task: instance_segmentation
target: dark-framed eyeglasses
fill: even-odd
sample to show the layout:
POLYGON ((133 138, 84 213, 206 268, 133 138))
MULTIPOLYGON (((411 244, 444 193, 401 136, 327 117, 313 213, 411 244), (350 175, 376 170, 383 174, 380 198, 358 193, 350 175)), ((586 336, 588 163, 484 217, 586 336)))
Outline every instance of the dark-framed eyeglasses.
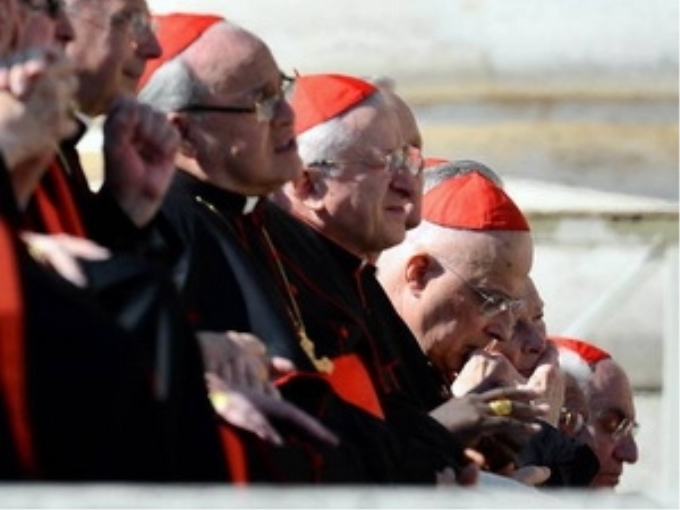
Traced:
POLYGON ((195 113, 200 113, 204 112, 209 113, 246 114, 252 114, 254 113, 258 122, 270 122, 274 117, 280 103, 286 100, 287 95, 294 84, 295 80, 294 78, 281 73, 281 80, 279 88, 276 92, 260 100, 257 100, 250 106, 211 105, 192 103, 177 109, 178 112, 195 113))
POLYGON ((624 413, 617 409, 610 409, 599 412, 596 416, 593 422, 594 426, 601 432, 610 436, 613 441, 618 441, 627 435, 634 436, 637 432, 639 428, 639 424, 635 421, 627 417, 624 413))
POLYGON ((325 159, 317 160, 307 164, 308 167, 315 168, 350 166, 360 166, 378 169, 386 171, 392 174, 396 174, 402 170, 406 170, 411 176, 417 177, 422 174, 424 166, 424 159, 421 152, 417 147, 410 146, 405 149, 399 149, 388 153, 374 159, 325 159))
POLYGON ((44 13, 50 18, 56 20, 64 10, 63 0, 23 0, 22 4, 36 13, 44 13))
POLYGON ((474 285, 461 275, 449 264, 438 258, 439 263, 447 270, 453 274, 469 289, 477 296, 481 303, 479 310, 480 314, 488 318, 496 316, 509 311, 516 313, 524 307, 524 301, 521 299, 512 298, 501 292, 484 289, 474 285))

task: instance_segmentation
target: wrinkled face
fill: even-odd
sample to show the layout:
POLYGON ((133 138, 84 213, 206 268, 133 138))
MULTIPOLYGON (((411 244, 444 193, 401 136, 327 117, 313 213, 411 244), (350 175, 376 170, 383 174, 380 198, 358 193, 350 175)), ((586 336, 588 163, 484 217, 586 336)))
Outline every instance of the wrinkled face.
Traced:
POLYGON ((196 63, 195 71, 217 92, 201 102, 207 106, 223 106, 248 108, 269 104, 272 119, 267 119, 256 113, 241 113, 210 111, 189 113, 191 120, 198 133, 195 137, 196 157, 202 169, 214 185, 245 195, 265 195, 279 188, 285 183, 298 177, 303 169, 297 150, 294 129, 294 112, 282 93, 286 83, 269 49, 257 38, 246 32, 228 30, 222 31, 218 26, 218 33, 212 33, 208 44, 196 49, 201 60, 196 63))
POLYGON ((64 48, 66 44, 73 40, 75 36, 72 25, 60 0, 24 0, 21 4, 24 15, 24 23, 21 31, 20 40, 21 47, 51 47, 56 46, 64 48))
POLYGON ((381 251, 402 241, 405 236, 408 210, 418 190, 418 179, 405 168, 389 169, 384 161, 388 153, 403 151, 404 146, 397 115, 386 103, 366 104, 356 107, 341 120, 351 132, 351 141, 332 158, 339 163, 332 173, 326 173, 324 179, 323 210, 320 214, 323 232, 351 252, 359 256, 381 251))
POLYGON ((592 447, 596 454, 600 463, 600 469, 590 486, 614 488, 618 484, 625 463, 634 464, 638 459, 638 448, 633 433, 635 428, 625 427, 630 423, 635 423, 635 410, 631 388, 627 377, 621 367, 611 360, 607 359, 598 362, 589 384, 588 403, 589 414, 586 426, 578 437, 592 447))
POLYGON ((114 98, 123 93, 134 94, 147 60, 159 57, 162 52, 151 25, 148 8, 145 0, 64 0, 65 7, 74 29, 76 39, 68 44, 66 50, 76 66, 80 83, 77 98, 82 111, 93 116, 105 113, 114 98))
POLYGON ((544 352, 547 344, 546 327, 543 318, 543 302, 533 282, 528 278, 523 299, 525 304, 520 311, 511 337, 508 341, 498 343, 495 349, 506 357, 520 374, 527 378, 531 376, 539 359, 544 352))
MULTIPOLYGON (((398 117, 403 140, 406 147, 413 147, 422 150, 423 143, 421 134, 414 115, 409 106, 396 94, 392 93, 388 98, 393 102, 396 113, 398 117)), ((412 197, 411 203, 407 207, 406 229, 410 229, 415 227, 421 222, 422 197, 422 193, 424 182, 424 177, 422 172, 417 176, 416 191, 412 197)))
POLYGON ((503 343, 510 340, 517 315, 517 308, 512 306, 505 308, 485 305, 486 301, 479 292, 492 299, 492 303, 510 303, 523 296, 532 261, 532 242, 529 232, 483 232, 459 231, 446 250, 439 250, 430 266, 428 280, 417 302, 406 311, 405 317, 428 356, 446 378, 453 380, 473 351, 486 346, 493 340, 503 343))

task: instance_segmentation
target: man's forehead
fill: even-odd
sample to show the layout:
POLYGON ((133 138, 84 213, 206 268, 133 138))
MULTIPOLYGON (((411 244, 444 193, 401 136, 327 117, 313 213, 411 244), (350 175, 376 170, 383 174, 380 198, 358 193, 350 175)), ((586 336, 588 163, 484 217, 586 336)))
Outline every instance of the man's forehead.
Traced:
POLYGON ((591 403, 598 407, 607 408, 619 408, 626 413, 632 405, 632 393, 629 381, 622 368, 610 359, 606 359, 597 363, 590 385, 590 397, 591 403))
POLYGON ((342 119, 343 124, 349 129, 356 141, 353 145, 358 148, 369 147, 395 149, 400 146, 400 132, 398 119, 394 111, 387 108, 385 104, 365 103, 355 107, 345 114, 342 119))
POLYGON ((225 23, 214 25, 205 32, 202 37, 184 51, 182 58, 198 77, 210 84, 215 91, 226 94, 237 93, 246 90, 253 90, 265 84, 272 73, 278 73, 278 67, 268 47, 258 38, 249 32, 225 23))
POLYGON ((499 262, 507 263, 516 257, 524 257, 532 248, 532 237, 527 231, 478 230, 458 228, 446 228, 446 234, 439 237, 437 241, 441 243, 445 249, 457 254, 458 257, 470 260, 483 261, 487 264, 499 262))

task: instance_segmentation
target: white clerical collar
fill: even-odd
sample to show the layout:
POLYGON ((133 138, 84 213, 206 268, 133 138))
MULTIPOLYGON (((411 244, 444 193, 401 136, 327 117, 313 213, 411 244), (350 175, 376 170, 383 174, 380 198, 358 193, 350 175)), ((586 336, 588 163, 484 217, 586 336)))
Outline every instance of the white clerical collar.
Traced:
POLYGON ((86 129, 87 130, 88 130, 92 127, 95 122, 95 118, 93 117, 89 116, 81 111, 75 111, 74 113, 77 118, 81 123, 85 125, 86 129))
POLYGON ((250 214, 255 208, 261 198, 260 196, 247 196, 242 210, 242 214, 250 214))

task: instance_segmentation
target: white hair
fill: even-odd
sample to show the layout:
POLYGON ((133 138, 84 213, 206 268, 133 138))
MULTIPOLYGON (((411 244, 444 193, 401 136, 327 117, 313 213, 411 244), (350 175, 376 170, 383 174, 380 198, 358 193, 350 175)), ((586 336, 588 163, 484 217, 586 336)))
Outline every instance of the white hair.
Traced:
POLYGON ((590 378, 592 377, 594 370, 590 363, 585 360, 577 353, 569 349, 558 346, 559 364, 561 369, 566 373, 572 376, 576 381, 579 387, 583 392, 587 392, 590 378))
POLYGON ((210 90, 191 70, 181 59, 176 57, 158 68, 152 75, 138 95, 140 101, 149 105, 162 112, 176 111, 192 103, 200 103, 210 96, 210 90))
POLYGON ((501 177, 488 166, 473 160, 459 160, 455 161, 446 161, 428 168, 423 172, 424 178, 424 192, 426 192, 443 182, 449 179, 475 172, 479 173, 500 188, 504 185, 501 177))
MULTIPOLYGON (((359 106, 381 107, 386 103, 383 94, 374 92, 350 109, 299 134, 297 138, 298 152, 305 166, 325 160, 333 160, 341 153, 357 143, 357 134, 348 123, 344 121, 345 117, 350 114, 353 109, 359 106)), ((329 167, 325 170, 331 175, 337 169, 329 167)))

